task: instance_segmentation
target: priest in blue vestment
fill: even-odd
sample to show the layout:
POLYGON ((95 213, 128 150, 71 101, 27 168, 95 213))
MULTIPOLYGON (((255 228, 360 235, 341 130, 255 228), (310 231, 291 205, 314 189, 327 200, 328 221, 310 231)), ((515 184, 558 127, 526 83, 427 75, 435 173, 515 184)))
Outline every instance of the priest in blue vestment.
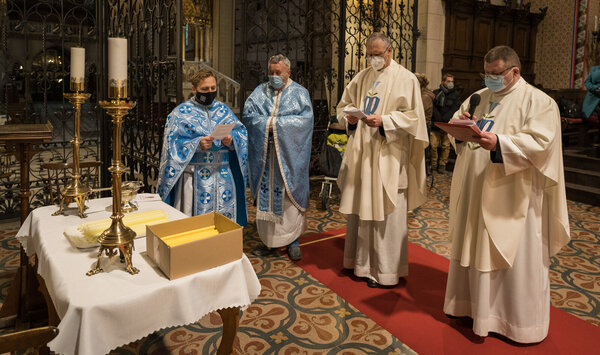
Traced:
POLYGON ((291 260, 299 260, 302 256, 297 238, 306 230, 306 210, 309 205, 309 166, 313 125, 313 111, 308 91, 290 78, 291 66, 289 59, 280 54, 269 58, 269 82, 259 85, 246 101, 241 119, 249 132, 249 180, 252 196, 257 206, 256 221, 258 234, 264 244, 254 250, 255 255, 266 256, 272 253, 275 248, 286 246, 291 260))
POLYGON ((216 100, 216 78, 211 70, 202 69, 193 75, 191 79, 194 96, 174 109, 167 119, 161 156, 157 193, 168 203, 188 215, 193 216, 213 212, 221 213, 242 226, 247 226, 247 209, 245 194, 248 154, 248 138, 246 129, 227 105, 216 100), (210 135, 218 124, 234 124, 233 128, 228 136, 221 139, 214 139, 210 135))

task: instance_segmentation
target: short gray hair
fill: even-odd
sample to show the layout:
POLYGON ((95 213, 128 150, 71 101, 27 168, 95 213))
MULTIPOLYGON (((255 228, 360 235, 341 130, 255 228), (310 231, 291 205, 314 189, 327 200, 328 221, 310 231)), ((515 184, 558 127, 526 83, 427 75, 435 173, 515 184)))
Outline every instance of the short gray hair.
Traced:
POLYGON ((390 38, 385 34, 381 32, 375 32, 373 33, 367 37, 366 42, 366 46, 371 46, 372 42, 378 39, 384 42, 386 48, 391 46, 392 44, 390 38))
POLYGON ((488 51, 484 58, 486 63, 491 63, 498 60, 501 60, 505 62, 506 68, 515 67, 521 69, 521 65, 520 60, 517 53, 511 47, 505 46, 496 46, 488 51))
POLYGON ((277 54, 269 58, 268 64, 276 64, 280 62, 283 62, 287 69, 290 70, 291 68, 291 63, 289 59, 285 56, 282 54, 277 54))

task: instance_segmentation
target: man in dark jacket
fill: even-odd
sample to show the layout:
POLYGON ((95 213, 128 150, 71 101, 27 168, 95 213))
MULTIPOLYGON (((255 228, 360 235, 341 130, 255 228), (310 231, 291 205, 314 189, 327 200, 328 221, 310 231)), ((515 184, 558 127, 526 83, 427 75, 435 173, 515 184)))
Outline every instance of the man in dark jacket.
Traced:
MULTIPOLYGON (((433 103, 433 111, 432 122, 448 122, 453 115, 461 105, 460 94, 454 87, 454 75, 447 73, 443 75, 443 79, 439 89, 434 90, 435 97, 433 103)), ((431 157, 431 162, 432 170, 437 169, 437 173, 444 173, 446 166, 450 149, 450 142, 447 134, 436 126, 432 125, 430 137, 431 157), (441 145, 441 154, 438 161, 438 149, 441 145)))

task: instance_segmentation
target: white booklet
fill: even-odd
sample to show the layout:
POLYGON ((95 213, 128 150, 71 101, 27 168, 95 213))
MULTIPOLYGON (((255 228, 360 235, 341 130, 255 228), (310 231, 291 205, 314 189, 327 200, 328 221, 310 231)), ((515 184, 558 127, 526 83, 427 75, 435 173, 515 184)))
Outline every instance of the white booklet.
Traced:
POLYGON ((222 139, 228 136, 231 131, 235 125, 235 124, 231 123, 233 124, 218 124, 213 131, 210 136, 215 139, 222 139))
POLYGON ((366 115, 359 109, 353 108, 351 109, 347 109, 343 111, 346 114, 354 117, 360 119, 366 118, 366 115))

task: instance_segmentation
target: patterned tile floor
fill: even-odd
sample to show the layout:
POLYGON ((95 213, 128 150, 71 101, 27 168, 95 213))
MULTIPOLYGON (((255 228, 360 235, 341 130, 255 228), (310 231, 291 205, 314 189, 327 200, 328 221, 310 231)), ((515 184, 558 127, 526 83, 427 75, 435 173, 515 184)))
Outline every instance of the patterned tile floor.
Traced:
MULTIPOLYGON (((262 291, 258 299, 242 314, 239 331, 234 346, 238 354, 413 354, 411 349, 283 256, 259 258, 249 253, 259 242, 253 223, 244 230, 244 249, 253 265, 262 285, 262 291)), ((551 298, 554 305, 599 327, 600 320, 600 208, 579 203, 569 202, 572 241, 551 263, 551 298)), ((135 342, 114 350, 111 354, 210 354, 215 352, 219 342, 221 321, 217 314, 210 314, 191 325, 161 330, 135 342)), ((435 174, 435 184, 425 205, 409 215, 409 237, 411 241, 443 256, 448 256, 450 244, 447 238, 449 189, 450 179, 448 175, 435 174)), ((11 281, 7 274, 17 267, 18 244, 13 237, 18 227, 18 222, 0 223, 0 297, 4 298, 11 281)), ((345 226, 345 217, 338 212, 335 196, 328 211, 320 211, 315 208, 321 182, 316 181, 311 184, 311 208, 308 214, 308 235, 345 226)), ((254 211, 250 210, 250 221, 254 220, 254 211)))

